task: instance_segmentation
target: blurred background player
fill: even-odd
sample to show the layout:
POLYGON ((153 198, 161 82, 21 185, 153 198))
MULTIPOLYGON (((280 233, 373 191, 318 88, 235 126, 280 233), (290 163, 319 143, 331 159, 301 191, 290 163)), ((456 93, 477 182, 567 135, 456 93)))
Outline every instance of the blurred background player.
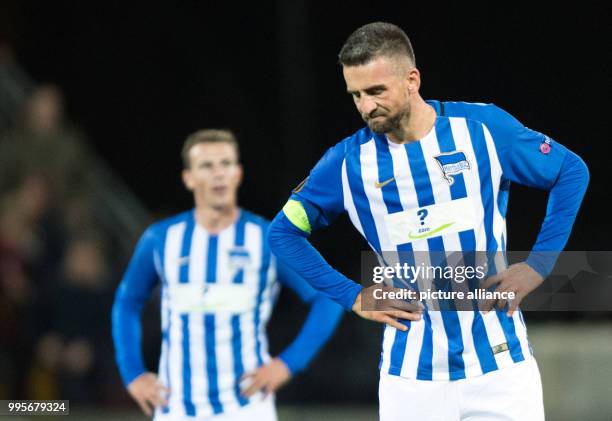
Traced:
POLYGON ((341 308, 308 285, 305 281, 275 259, 265 241, 268 222, 237 206, 237 192, 242 176, 238 147, 234 134, 225 130, 201 130, 186 138, 182 151, 184 184, 193 194, 196 208, 153 224, 143 234, 117 292, 113 309, 112 324, 117 363, 128 391, 148 416, 155 407, 155 420, 275 420, 274 391, 307 365, 331 335, 341 317, 341 308), (266 327, 279 287, 277 280, 290 287, 305 301, 311 304, 311 310, 297 338, 277 357, 271 358, 268 353, 266 327), (141 354, 140 312, 157 283, 161 282, 162 347, 158 375, 146 371, 141 354))
POLYGON ((317 288, 362 317, 386 323, 380 367, 379 399, 381 420, 482 419, 544 420, 540 375, 527 339, 526 327, 518 306, 521 300, 542 283, 566 243, 588 183, 588 171, 581 158, 543 134, 527 128, 496 105, 455 102, 424 101, 419 93, 420 78, 410 40, 398 26, 379 22, 359 27, 347 40, 339 55, 348 92, 367 126, 328 150, 274 220, 268 233, 273 252, 317 288), (369 311, 361 306, 361 286, 331 268, 305 238, 314 230, 331 224, 339 214, 347 212, 352 222, 376 252, 463 251, 506 252, 505 218, 510 182, 549 191, 547 213, 528 261, 510 266, 490 267, 490 277, 481 287, 497 286, 497 290, 517 293, 510 305, 499 301, 496 311, 438 311, 410 312, 399 310, 369 311), (458 221, 412 240, 406 227, 419 228, 419 210, 425 208, 432 219, 458 221))

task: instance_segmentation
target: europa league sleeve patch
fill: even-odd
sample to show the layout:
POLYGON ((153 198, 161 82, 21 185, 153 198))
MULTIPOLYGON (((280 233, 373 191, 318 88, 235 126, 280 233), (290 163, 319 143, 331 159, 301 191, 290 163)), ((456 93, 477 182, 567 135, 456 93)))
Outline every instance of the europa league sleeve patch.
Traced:
POLYGON ((547 136, 546 135, 544 139, 540 145, 539 149, 541 153, 546 155, 550 153, 552 148, 552 143, 551 139, 547 136))

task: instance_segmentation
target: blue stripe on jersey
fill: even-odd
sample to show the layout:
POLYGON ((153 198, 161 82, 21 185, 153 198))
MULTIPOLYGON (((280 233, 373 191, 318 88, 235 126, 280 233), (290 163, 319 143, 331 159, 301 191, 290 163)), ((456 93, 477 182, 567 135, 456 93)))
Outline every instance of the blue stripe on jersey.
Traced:
MULTIPOLYGON (((164 332, 162 330, 162 340, 166 345, 166 355, 161 368, 164 372, 166 381, 165 386, 170 390, 172 389, 170 375, 169 363, 170 347, 170 333, 172 313, 168 304, 166 304, 166 318, 167 324, 164 332)), ((159 260, 159 273, 162 290, 162 299, 167 292, 168 284, 164 268, 165 268, 165 251, 163 246, 160 253, 155 254, 159 260)), ((167 230, 163 230, 160 234, 161 236, 160 245, 166 245, 167 230)), ((170 410, 169 404, 162 407, 162 413, 167 414, 170 410)), ((164 311, 164 306, 162 302, 161 311, 164 311)))
POLYGON ((216 414, 223 412, 223 407, 220 401, 217 377, 216 348, 215 347, 215 318, 214 314, 205 314, 203 319, 204 323, 205 339, 204 337, 207 360, 206 358, 206 368, 208 379, 208 394, 209 400, 213 408, 213 412, 216 414))
POLYGON ((217 273, 217 265, 218 243, 218 235, 210 235, 209 238, 207 254, 206 277, 205 282, 210 283, 216 283, 217 273))
MULTIPOLYGON (((209 400, 213 408, 213 412, 216 414, 223 412, 223 408, 219 398, 218 378, 216 357, 215 336, 215 314, 204 314, 205 347, 207 356, 206 363, 206 367, 208 379, 208 394, 209 400)), ((218 236, 212 234, 209 238, 207 255, 206 276, 206 282, 211 283, 216 283, 217 272, 218 236)))
MULTIPOLYGON (((245 230, 246 222, 242 215, 241 215, 236 223, 235 230, 235 241, 234 243, 236 247, 243 247, 245 239, 245 230)), ((233 280, 234 283, 243 283, 244 271, 242 265, 237 272, 233 280)))
POLYGON ((360 146, 352 149, 345 159, 348 183, 360 223, 363 229, 365 237, 373 248, 380 253, 381 250, 380 241, 376 229, 370 206, 365 193, 361 171, 360 155, 361 151, 360 146))
POLYGON ((183 402, 185 409, 185 413, 189 416, 195 416, 195 407, 192 400, 191 385, 191 376, 189 336, 189 315, 186 314, 181 315, 182 327, 182 340, 183 362, 183 402))
POLYGON ((433 334, 431 324, 431 319, 428 312, 426 310, 423 314, 424 324, 425 322, 422 345, 419 357, 418 367, 417 368, 417 380, 432 380, 432 376, 433 370, 432 366, 433 356, 433 334))
MULTIPOLYGON (((192 400, 191 385, 191 376, 189 336, 189 314, 181 314, 182 326, 183 379, 183 402, 186 414, 190 416, 195 416, 195 407, 192 400)), ((182 240, 180 258, 188 257, 190 254, 192 239, 195 226, 195 220, 193 214, 185 220, 185 228, 182 240)), ((189 283, 189 259, 185 263, 179 266, 179 283, 189 283)))
MULTIPOLYGON (((388 180, 394 177, 392 157, 389 150, 389 146, 385 137, 380 135, 375 135, 375 148, 377 157, 378 177, 378 181, 388 180)), ((400 212, 404 210, 401 205, 399 194, 396 183, 388 183, 381 188, 384 202, 388 213, 400 212)))
MULTIPOLYGON (((241 406, 244 406, 249 403, 249 399, 243 396, 240 389, 240 380, 244 372, 244 368, 242 358, 242 347, 240 321, 240 315, 233 315, 231 319, 232 335, 232 346, 234 373, 235 378, 234 391, 236 398, 241 406)), ((239 247, 244 246, 245 236, 245 230, 246 222, 242 214, 236 224, 234 246, 239 247)), ((233 280, 233 283, 243 283, 244 270, 241 266, 233 280)))
POLYGON ((249 403, 249 399, 243 396, 240 389, 240 380, 244 372, 241 351, 242 347, 240 323, 240 315, 235 315, 231 317, 232 335, 232 347, 235 379, 234 392, 240 406, 244 406, 249 403))
MULTIPOLYGON (((379 181, 391 179, 394 175, 393 170, 393 163, 386 137, 379 135, 375 136, 376 141, 375 143, 377 156, 378 178, 379 181)), ((400 375, 403 363, 407 340, 408 331, 403 331, 396 329, 393 343, 390 353, 390 363, 389 374, 394 375, 400 375)), ((382 187, 382 196, 388 213, 394 213, 403 211, 396 182, 390 183, 382 187)), ((398 246, 397 250, 401 252, 408 251, 412 251, 412 247, 409 243, 398 246)), ((398 321, 410 329, 410 320, 400 319, 398 321)), ((404 258, 406 253, 402 253, 400 257, 404 258)), ((381 353, 381 360, 380 365, 382 365, 382 358, 384 358, 381 353)), ((397 287, 402 285, 393 285, 397 287)))
MULTIPOLYGON (((483 373, 498 369, 488 337, 482 316, 478 310, 477 300, 473 300, 474 310, 474 317, 471 329, 477 356, 483 373)), ((461 248, 464 252, 465 265, 475 267, 475 255, 471 252, 476 250, 476 242, 474 230, 467 230, 459 233, 461 248)), ((437 132, 439 146, 442 153, 451 152, 457 149, 453 138, 449 120, 445 119, 441 121, 440 128, 437 132)), ((463 172, 453 176, 455 181, 450 187, 452 201, 453 200, 467 197, 467 192, 463 172)), ((470 290, 475 290, 478 286, 478 280, 474 279, 469 281, 470 285, 470 290)))
MULTIPOLYGON (((268 273, 271 257, 270 250, 267 241, 262 239, 263 246, 262 249, 261 265, 259 273, 259 283, 254 317, 254 321, 256 345, 256 353, 259 367, 263 364, 263 357, 261 352, 260 327, 260 309, 263 298, 263 293, 267 284, 268 273)), ((265 236, 262 226, 262 236, 265 236)))
POLYGON ((510 317, 508 317, 505 311, 497 310, 496 308, 495 312, 499 320, 505 335, 507 341, 511 356, 514 362, 522 361, 525 359, 521 349, 520 343, 515 331, 514 320, 510 317))
MULTIPOLYGON (((475 298, 472 302, 474 309, 474 317, 471 328, 475 349, 479 362, 483 374, 498 369, 497 365, 482 316, 478 308, 478 302, 475 298)), ((465 231, 460 233, 460 238, 462 249, 471 251, 476 249, 475 238, 474 231, 465 231)), ((466 266, 476 267, 475 253, 470 253, 466 258, 466 266)), ((479 287, 477 278, 469 281, 470 290, 474 291, 479 287)))
MULTIPOLYGON (((180 259, 190 256, 190 251, 195 224, 195 220, 193 216, 190 216, 185 222, 186 226, 183 235, 181 248, 180 259)), ((189 260, 183 264, 179 265, 179 283, 189 283, 189 260)))

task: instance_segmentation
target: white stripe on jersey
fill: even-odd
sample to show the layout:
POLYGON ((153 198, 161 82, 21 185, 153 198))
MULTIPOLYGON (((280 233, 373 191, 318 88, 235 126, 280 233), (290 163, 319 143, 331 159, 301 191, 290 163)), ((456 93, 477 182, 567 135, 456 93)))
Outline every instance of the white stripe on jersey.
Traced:
MULTIPOLYGON (((191 399, 196 407, 204 405, 208 394, 208 384, 204 376, 196 374, 206 372, 206 350, 204 346, 204 341, 198 338, 204 338, 204 330, 203 319, 200 314, 189 313, 189 356, 191 372, 191 399)), ((190 250, 188 256, 181 256, 180 265, 188 264, 188 270, 189 282, 204 283, 206 278, 208 245, 209 235, 202 229, 196 225, 193 231, 190 250)), ((177 319, 177 323, 180 323, 180 319, 177 319)))
POLYGON ((344 202, 344 206, 348 214, 351 221, 360 234, 365 238, 364 232, 355 207, 348 182, 347 170, 346 165, 346 161, 344 158, 342 165, 342 185, 344 202))
MULTIPOLYGON (((240 322, 242 341, 242 350, 244 369, 246 373, 256 369, 258 363, 256 351, 256 337, 254 312, 249 312, 240 317, 240 322)), ((257 226, 251 223, 247 223, 245 227, 245 244, 249 244, 253 245, 253 250, 251 253, 251 262, 261 262, 262 258, 262 248, 260 231, 257 226)), ((244 284, 257 286, 259 282, 259 271, 245 271, 244 276, 244 284)))

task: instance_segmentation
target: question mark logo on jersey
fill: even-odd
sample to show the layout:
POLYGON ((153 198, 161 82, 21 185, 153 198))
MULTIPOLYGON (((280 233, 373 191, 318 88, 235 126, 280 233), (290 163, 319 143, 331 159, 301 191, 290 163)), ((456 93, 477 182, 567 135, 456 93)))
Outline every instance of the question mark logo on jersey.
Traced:
POLYGON ((419 216, 421 226, 422 225, 424 225, 424 220, 427 215, 428 215, 428 211, 425 209, 419 209, 421 210, 417 211, 417 215, 419 216))

